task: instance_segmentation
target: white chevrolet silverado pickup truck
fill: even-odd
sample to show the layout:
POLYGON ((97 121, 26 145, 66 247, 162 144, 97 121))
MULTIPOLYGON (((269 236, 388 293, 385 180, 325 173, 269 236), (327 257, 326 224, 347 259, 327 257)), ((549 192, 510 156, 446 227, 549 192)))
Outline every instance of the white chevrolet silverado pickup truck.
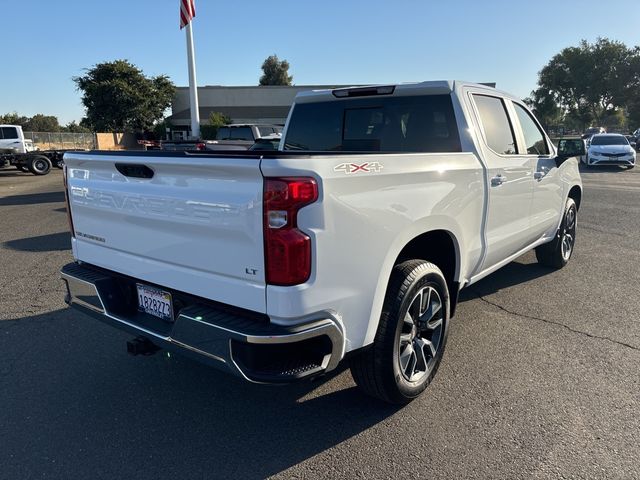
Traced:
POLYGON ((560 269, 569 261, 575 245, 576 219, 583 192, 576 157, 585 153, 582 140, 562 140, 556 149, 527 107, 518 99, 496 89, 476 84, 444 81, 315 91, 298 94, 291 110, 278 152, 90 152, 65 154, 65 186, 75 262, 62 268, 69 305, 136 336, 128 345, 130 353, 151 353, 159 348, 180 352, 256 383, 281 383, 325 374, 347 357, 356 383, 368 394, 392 403, 406 403, 424 391, 439 367, 460 289, 473 284, 532 248, 541 264, 560 269))

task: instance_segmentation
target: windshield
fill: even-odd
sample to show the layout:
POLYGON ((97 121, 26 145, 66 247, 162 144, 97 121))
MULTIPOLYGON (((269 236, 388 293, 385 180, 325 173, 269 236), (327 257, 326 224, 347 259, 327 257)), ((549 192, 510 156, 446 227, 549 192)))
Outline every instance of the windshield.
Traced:
POLYGON ((591 145, 629 145, 629 143, 625 137, 621 135, 601 136, 597 135, 593 137, 592 136, 591 145))

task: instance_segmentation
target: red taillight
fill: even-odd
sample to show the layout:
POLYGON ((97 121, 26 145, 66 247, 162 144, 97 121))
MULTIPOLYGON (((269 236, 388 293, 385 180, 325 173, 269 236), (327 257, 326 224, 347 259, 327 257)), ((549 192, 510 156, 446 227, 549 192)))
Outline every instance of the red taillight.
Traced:
POLYGON ((71 235, 75 239, 75 233, 71 213, 69 197, 68 188, 68 182, 67 177, 68 173, 66 164, 63 167, 63 179, 65 198, 67 217, 71 235))
POLYGON ((196 143, 196 150, 200 151, 205 150, 206 146, 206 144, 201 142, 200 143, 196 143))
POLYGON ((309 237, 297 228, 297 213, 303 207, 316 201, 318 197, 317 183, 313 178, 301 177, 297 178, 266 178, 264 182, 264 232, 266 275, 266 282, 273 285, 289 286, 303 283, 309 278, 311 271, 311 242, 309 237))

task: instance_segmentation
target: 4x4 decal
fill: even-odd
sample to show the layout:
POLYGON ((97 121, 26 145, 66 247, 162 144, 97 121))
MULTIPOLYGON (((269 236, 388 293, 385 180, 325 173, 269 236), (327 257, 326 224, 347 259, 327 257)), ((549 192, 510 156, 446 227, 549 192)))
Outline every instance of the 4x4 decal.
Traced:
POLYGON ((350 174, 362 172, 365 173, 378 173, 383 169, 383 165, 377 162, 365 163, 360 164, 348 163, 343 163, 338 165, 334 167, 334 171, 339 172, 343 172, 346 174, 350 174))

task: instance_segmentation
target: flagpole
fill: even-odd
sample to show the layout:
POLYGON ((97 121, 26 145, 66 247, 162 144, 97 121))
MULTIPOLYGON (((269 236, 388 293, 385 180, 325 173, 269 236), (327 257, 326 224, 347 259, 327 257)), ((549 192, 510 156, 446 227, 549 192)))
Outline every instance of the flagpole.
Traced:
POLYGON ((199 108, 197 90, 196 72, 195 65, 195 57, 193 41, 192 25, 192 21, 189 21, 186 26, 187 49, 188 57, 189 81, 190 99, 191 127, 192 137, 196 139, 200 139, 200 127, 199 108))

